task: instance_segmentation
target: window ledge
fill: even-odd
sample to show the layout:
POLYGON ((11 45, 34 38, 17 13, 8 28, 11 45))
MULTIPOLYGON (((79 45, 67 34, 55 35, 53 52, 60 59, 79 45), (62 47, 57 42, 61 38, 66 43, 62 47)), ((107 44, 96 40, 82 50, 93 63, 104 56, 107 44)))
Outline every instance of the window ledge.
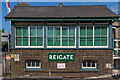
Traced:
POLYGON ((15 46, 15 48, 44 48, 44 46, 15 46))
POLYGON ((42 69, 38 68, 26 68, 23 70, 28 71, 42 71, 42 69))
POLYGON ((99 71, 99 69, 95 69, 89 68, 91 69, 86 68, 88 69, 80 69, 80 71, 99 71))

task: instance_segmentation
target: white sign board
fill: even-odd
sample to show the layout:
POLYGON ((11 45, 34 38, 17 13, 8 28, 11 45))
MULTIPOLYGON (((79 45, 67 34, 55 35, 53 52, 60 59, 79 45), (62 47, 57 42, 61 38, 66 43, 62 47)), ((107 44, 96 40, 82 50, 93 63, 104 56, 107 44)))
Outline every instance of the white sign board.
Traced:
POLYGON ((15 54, 14 57, 14 61, 19 61, 19 54, 15 54))
POLYGON ((57 63, 57 69, 65 69, 65 63, 57 63))

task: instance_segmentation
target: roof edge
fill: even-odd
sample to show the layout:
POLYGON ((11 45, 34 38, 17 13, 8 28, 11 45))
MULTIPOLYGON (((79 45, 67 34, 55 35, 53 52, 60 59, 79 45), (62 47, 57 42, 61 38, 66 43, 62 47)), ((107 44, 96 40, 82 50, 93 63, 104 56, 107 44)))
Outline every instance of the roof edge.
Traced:
POLYGON ((87 17, 75 17, 69 16, 71 17, 58 17, 60 16, 54 17, 8 17, 6 16, 3 18, 8 19, 50 19, 59 18, 57 19, 62 18, 60 19, 65 18, 74 18, 72 19, 76 18, 79 19, 80 18, 84 18, 82 19, 87 18, 119 18, 119 16, 117 15, 113 15, 115 16, 106 16, 94 17, 89 17, 91 16, 87 17))
MULTIPOLYGON (((78 5, 74 5, 72 6, 62 6, 65 7, 82 7, 95 6, 101 6, 106 7, 106 5, 80 5, 82 6, 78 5)), ((16 7, 59 7, 57 6, 13 6, 16 7)))

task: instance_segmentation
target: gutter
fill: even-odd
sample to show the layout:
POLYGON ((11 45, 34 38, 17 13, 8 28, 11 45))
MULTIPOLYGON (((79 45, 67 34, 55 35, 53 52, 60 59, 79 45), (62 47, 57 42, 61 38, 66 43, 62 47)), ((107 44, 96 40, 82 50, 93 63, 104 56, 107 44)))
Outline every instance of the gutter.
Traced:
POLYGON ((107 19, 6 19, 6 21, 72 21, 73 20, 78 21, 91 20, 119 20, 115 18, 113 19, 109 19, 105 18, 107 19))

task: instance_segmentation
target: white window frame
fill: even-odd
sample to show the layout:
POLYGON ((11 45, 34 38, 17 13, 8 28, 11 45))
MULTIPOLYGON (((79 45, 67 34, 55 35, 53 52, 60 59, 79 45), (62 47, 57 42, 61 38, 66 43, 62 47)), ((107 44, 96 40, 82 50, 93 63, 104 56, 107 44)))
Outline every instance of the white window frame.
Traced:
MULTIPOLYGON (((114 50, 120 50, 120 46, 119 48, 120 43, 119 45, 117 44, 115 45, 119 47, 117 48, 118 47, 115 48, 114 46, 114 50)), ((118 41, 119 44, 120 40, 120 39, 114 39, 114 43, 118 41)))
POLYGON ((36 68, 41 68, 41 62, 39 60, 39 67, 36 66, 36 62, 34 61, 29 61, 31 65, 31 66, 28 66, 28 62, 27 64, 28 60, 25 64, 26 64, 26 68, 36 68), (33 67, 32 64, 32 62, 35 62, 35 66, 33 67))
POLYGON ((94 46, 94 30, 95 26, 93 25, 87 25, 84 27, 91 26, 93 27, 93 46, 80 46, 80 30, 81 24, 79 27, 79 48, 108 48, 109 38, 109 30, 108 26, 106 26, 107 28, 107 37, 106 35, 107 39, 107 46, 94 46))
MULTIPOLYGON (((47 41, 45 42, 47 42, 46 45, 47 48, 76 48, 76 26, 68 26, 71 27, 75 27, 75 46, 62 46, 62 27, 69 27, 67 26, 59 26, 60 28, 60 46, 49 46, 47 45, 48 41, 48 34, 47 36, 48 31, 48 27, 58 27, 56 26, 47 26, 47 27, 46 31, 47 29, 46 34, 47 35, 46 38, 47 41)), ((68 31, 69 31, 69 30, 68 29, 68 31)), ((68 35, 68 37, 69 37, 69 36, 68 35)))
POLYGON ((83 61, 82 64, 82 68, 87 69, 96 69, 97 67, 97 62, 96 61, 83 61), (92 65, 92 62, 95 62, 95 67, 90 66, 92 67, 87 67, 87 63, 90 62, 90 65, 92 65), (86 67, 83 66, 83 62, 86 62, 86 67))
MULTIPOLYGON (((15 32, 15 48, 43 48, 44 46, 44 26, 28 26, 28 46, 17 46, 16 43, 17 37, 16 32, 17 28, 16 30, 17 27, 22 27, 20 26, 16 26, 15 29, 14 28, 15 32), (43 31, 43 46, 30 46, 30 27, 37 27, 35 28, 40 27, 42 27, 43 31)), ((24 27, 23 25, 22 29, 24 27)), ((37 30, 36 31, 37 33, 37 30)), ((37 35, 36 34, 36 36, 37 36, 37 35)))

